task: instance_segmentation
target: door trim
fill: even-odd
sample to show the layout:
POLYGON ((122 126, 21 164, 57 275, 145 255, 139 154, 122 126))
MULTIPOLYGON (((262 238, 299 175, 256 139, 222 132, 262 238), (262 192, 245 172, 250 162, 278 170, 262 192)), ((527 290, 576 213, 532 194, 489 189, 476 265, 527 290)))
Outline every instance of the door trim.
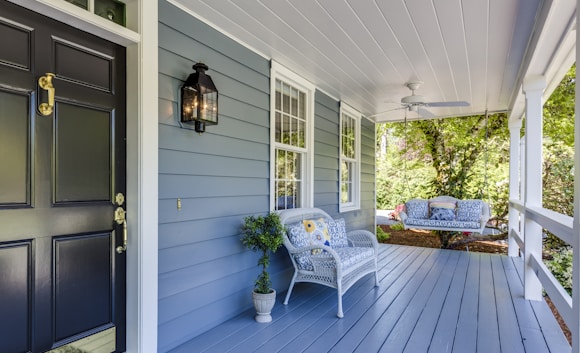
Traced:
POLYGON ((127 213, 129 236, 127 255, 127 298, 135 298, 127 302, 127 352, 157 352, 158 274, 158 107, 158 25, 158 7, 157 0, 127 0, 128 26, 136 31, 117 26, 102 18, 92 14, 62 0, 7 0, 51 18, 68 23, 82 30, 126 47, 127 51, 127 197, 128 204, 127 213))

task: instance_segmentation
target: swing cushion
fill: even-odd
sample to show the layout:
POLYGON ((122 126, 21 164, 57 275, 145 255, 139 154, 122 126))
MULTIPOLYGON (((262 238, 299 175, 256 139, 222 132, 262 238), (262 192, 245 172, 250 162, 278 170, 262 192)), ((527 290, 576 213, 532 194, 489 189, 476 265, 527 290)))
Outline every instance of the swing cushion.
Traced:
POLYGON ((430 203, 430 215, 429 219, 434 220, 452 221, 455 220, 455 211, 456 203, 454 202, 435 201, 430 203))
POLYGON ((407 213, 403 211, 399 214, 406 230, 407 229, 414 228, 421 229, 450 231, 460 231, 482 233, 490 216, 489 207, 483 200, 461 200, 448 196, 439 196, 428 200, 414 199, 407 202, 407 213))
POLYGON ((458 200, 457 217, 457 221, 475 222, 479 222, 482 214, 482 200, 458 200))
POLYGON ((414 226, 420 227, 424 227, 425 229, 440 230, 468 229, 472 229, 476 230, 480 228, 480 222, 471 222, 454 220, 450 221, 443 220, 421 219, 417 219, 407 218, 405 222, 405 226, 412 228, 414 226))
POLYGON ((446 208, 432 207, 431 210, 431 214, 430 219, 433 220, 451 221, 455 220, 455 209, 446 208))
POLYGON ((420 199, 413 199, 406 203, 407 214, 409 218, 420 219, 429 219, 429 204, 428 200, 420 199))

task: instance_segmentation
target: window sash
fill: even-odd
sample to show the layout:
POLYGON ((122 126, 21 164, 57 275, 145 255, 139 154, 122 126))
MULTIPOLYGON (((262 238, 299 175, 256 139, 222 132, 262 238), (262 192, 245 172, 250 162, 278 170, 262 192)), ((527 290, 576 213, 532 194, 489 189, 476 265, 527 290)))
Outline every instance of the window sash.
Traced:
POLYGON ((340 177, 339 206, 340 212, 350 211, 360 208, 360 147, 361 143, 360 130, 360 114, 346 105, 341 104, 340 139, 340 177))
POLYGON ((313 207, 313 144, 314 98, 315 86, 272 60, 271 67, 270 124, 270 209, 279 209, 297 207, 313 207))

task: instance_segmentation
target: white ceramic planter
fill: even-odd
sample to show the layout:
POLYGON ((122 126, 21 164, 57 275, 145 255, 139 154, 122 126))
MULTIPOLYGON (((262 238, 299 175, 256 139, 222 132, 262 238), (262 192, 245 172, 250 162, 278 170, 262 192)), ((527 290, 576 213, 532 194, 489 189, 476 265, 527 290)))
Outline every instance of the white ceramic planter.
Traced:
POLYGON ((253 290, 253 301, 257 314, 255 317, 255 320, 260 323, 267 323, 272 321, 272 318, 270 314, 273 307, 274 307, 276 298, 276 291, 272 289, 272 293, 264 294, 257 293, 253 290))

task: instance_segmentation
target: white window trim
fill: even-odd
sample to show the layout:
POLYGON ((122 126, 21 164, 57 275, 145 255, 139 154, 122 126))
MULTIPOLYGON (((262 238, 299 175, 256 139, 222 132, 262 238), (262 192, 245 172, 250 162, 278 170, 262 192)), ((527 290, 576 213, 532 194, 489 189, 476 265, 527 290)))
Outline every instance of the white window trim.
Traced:
POLYGON ((360 194, 361 188, 361 124, 362 114, 358 111, 342 101, 340 107, 339 132, 338 136, 339 140, 339 192, 338 196, 339 208, 339 212, 347 212, 361 209, 360 208, 360 202, 361 196, 360 194), (352 202, 342 203, 342 174, 341 172, 343 155, 342 152, 342 126, 343 114, 345 114, 355 119, 355 171, 353 172, 352 191, 353 198, 352 202))
MULTIPOLYGON (((315 86, 311 83, 285 67, 272 60, 271 62, 270 89, 270 209, 274 210, 276 205, 275 188, 275 152, 278 145, 275 141, 275 116, 276 80, 278 79, 295 86, 306 93, 306 105, 305 148, 306 152, 302 168, 303 173, 301 193, 300 197, 302 201, 301 207, 313 207, 314 194, 313 190, 314 180, 314 102, 315 86)), ((284 149, 295 150, 285 145, 281 145, 284 149)))

